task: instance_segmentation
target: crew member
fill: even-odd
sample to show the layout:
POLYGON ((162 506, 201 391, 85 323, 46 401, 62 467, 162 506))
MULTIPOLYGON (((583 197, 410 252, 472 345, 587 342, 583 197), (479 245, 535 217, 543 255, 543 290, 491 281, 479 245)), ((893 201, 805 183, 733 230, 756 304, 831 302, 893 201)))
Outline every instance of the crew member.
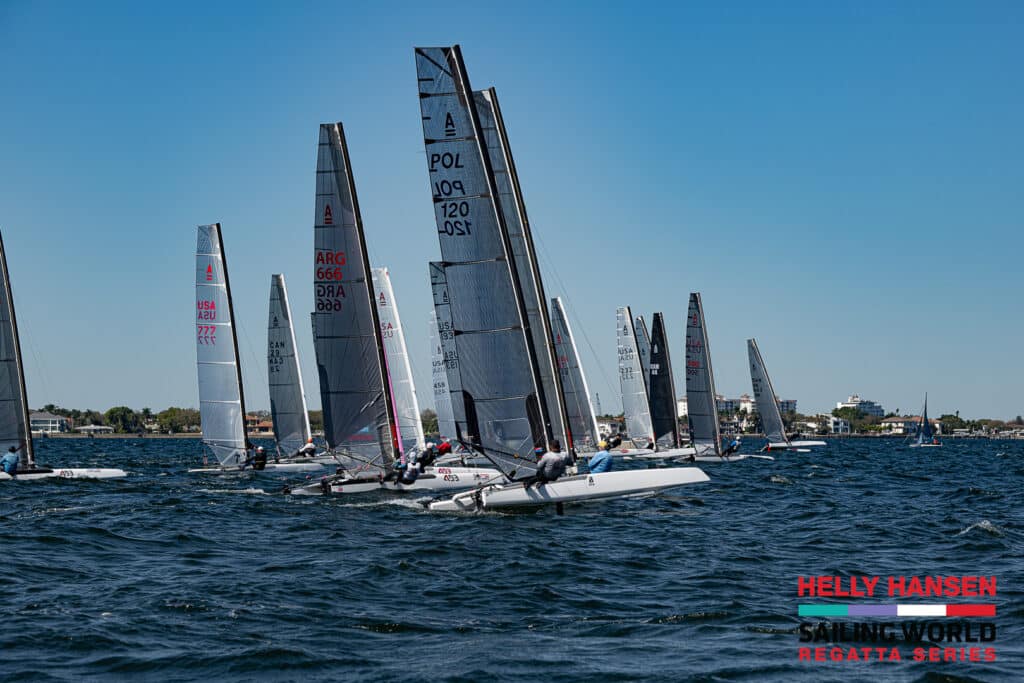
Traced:
POLYGON ((730 444, 723 450, 722 455, 723 457, 731 455, 737 452, 740 446, 740 442, 739 439, 734 438, 730 444))
POLYGON ((607 472, 613 470, 613 461, 608 449, 608 445, 606 441, 601 441, 598 445, 598 450, 590 459, 588 463, 589 470, 591 474, 607 472))
POLYGON ((20 457, 18 453, 20 447, 11 446, 8 451, 0 460, 0 470, 7 474, 13 478, 17 475, 18 466, 20 462, 20 457))
POLYGON ((316 447, 312 438, 309 438, 305 444, 301 447, 300 447, 296 453, 296 457, 313 457, 316 452, 316 447))
POLYGON ((417 464, 420 472, 424 472, 426 468, 434 463, 439 454, 439 450, 434 442, 428 442, 418 458, 417 464))
POLYGON ((450 454, 452 451, 452 446, 448 438, 444 438, 441 443, 438 447, 437 452, 439 457, 450 454))
POLYGON ((252 463, 253 469, 257 471, 261 471, 265 469, 267 464, 267 455, 265 450, 262 446, 258 446, 255 451, 252 463))
MULTIPOLYGON (((540 455, 537 464, 537 474, 529 480, 526 486, 539 485, 557 480, 565 471, 572 455, 561 452, 561 446, 559 440, 551 440, 549 451, 540 455)), ((535 453, 540 451, 539 447, 535 453)))
POLYGON ((410 457, 408 461, 401 470, 398 477, 397 482, 404 485, 412 485, 418 478, 420 473, 420 469, 417 462, 417 458, 414 452, 410 457))

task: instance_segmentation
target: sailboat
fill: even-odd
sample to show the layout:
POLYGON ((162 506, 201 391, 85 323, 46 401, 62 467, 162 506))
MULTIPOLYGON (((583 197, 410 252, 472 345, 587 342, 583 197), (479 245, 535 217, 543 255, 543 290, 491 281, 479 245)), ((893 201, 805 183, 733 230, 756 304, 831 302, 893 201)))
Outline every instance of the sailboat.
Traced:
POLYGON ((518 181, 494 89, 473 94, 459 48, 415 48, 425 148, 442 259, 429 265, 438 328, 452 331, 449 338, 440 338, 445 358, 449 360, 448 387, 452 399, 456 439, 466 447, 487 457, 512 483, 486 486, 429 504, 431 510, 452 511, 514 507, 644 494, 670 487, 707 480, 707 476, 697 468, 676 468, 570 476, 533 488, 519 481, 537 473, 534 449, 549 446, 555 438, 571 449, 574 437, 568 423, 552 337, 544 310, 545 300, 518 181))
MULTIPOLYGON (((711 365, 708 338, 700 293, 690 293, 686 331, 686 386, 690 440, 695 454, 686 457, 689 461, 718 462, 741 460, 752 456, 736 453, 725 454, 722 445, 714 379, 711 365)), ((771 456, 753 456, 772 460, 771 456)))
MULTIPOLYGON (((654 453, 656 441, 650 411, 649 392, 647 387, 648 375, 643 363, 635 321, 643 321, 638 317, 634 319, 629 306, 618 308, 616 312, 618 369, 626 432, 634 448, 614 448, 613 455, 641 455, 654 453)), ((649 365, 649 339, 646 344, 649 365)), ((646 341, 646 329, 644 325, 644 338, 646 341)))
POLYGON ((113 468, 51 468, 36 463, 27 398, 20 342, 5 250, 0 235, 0 274, 3 280, 0 295, 0 368, 2 372, 0 411, 0 455, 8 453, 12 447, 22 460, 14 477, 0 471, 0 481, 45 479, 50 478, 102 479, 126 477, 126 471, 113 468))
POLYGON ((927 393, 926 393, 921 417, 918 423, 917 433, 913 442, 908 445, 912 448, 925 447, 941 447, 942 445, 935 436, 930 422, 927 415, 927 393))
MULTIPOLYGON (((318 464, 322 467, 335 462, 333 458, 323 455, 300 457, 296 452, 312 438, 307 407, 284 274, 272 274, 271 279, 268 326, 268 385, 277 456, 272 464, 295 463, 318 464)), ((311 466, 309 470, 318 469, 311 466)))
MULTIPOLYGON (((203 441, 217 459, 217 465, 189 469, 189 473, 227 473, 253 470, 253 459, 244 419, 246 413, 231 292, 220 223, 198 226, 196 258, 196 330, 198 387, 203 441)), ((306 462, 268 462, 263 469, 283 471, 303 471, 320 469, 322 465, 306 462)))
POLYGON ((595 451, 600 437, 595 415, 590 399, 589 389, 570 324, 560 297, 551 298, 551 325, 560 376, 566 407, 569 429, 573 435, 576 448, 580 452, 595 451))
POLYGON ((809 453, 809 447, 827 445, 825 441, 801 440, 792 440, 787 437, 777 397, 755 339, 747 339, 752 386, 756 404, 768 444, 762 450, 770 451, 777 450, 796 450, 809 453))
POLYGON ((327 446, 341 466, 337 474, 290 490, 297 494, 360 493, 385 489, 429 491, 459 490, 502 478, 500 472, 492 469, 459 467, 427 467, 413 485, 396 484, 393 475, 396 463, 403 463, 423 438, 409 423, 419 418, 414 404, 399 409, 395 384, 407 397, 412 391, 411 380, 397 316, 381 318, 381 308, 394 309, 394 300, 389 283, 379 291, 387 298, 382 307, 372 285, 372 276, 347 145, 341 123, 320 125, 316 181, 314 267, 315 310, 312 317, 327 446), (400 352, 390 363, 381 325, 387 325, 400 352))

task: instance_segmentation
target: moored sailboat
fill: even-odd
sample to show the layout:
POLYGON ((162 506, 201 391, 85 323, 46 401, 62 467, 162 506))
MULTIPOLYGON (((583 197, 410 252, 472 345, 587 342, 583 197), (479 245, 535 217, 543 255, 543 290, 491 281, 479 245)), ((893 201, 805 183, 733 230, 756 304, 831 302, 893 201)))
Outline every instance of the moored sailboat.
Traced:
POLYGON ((0 274, 2 281, 0 288, 0 376, 3 380, 0 384, 0 455, 11 453, 17 454, 20 461, 13 476, 0 470, 0 481, 23 481, 53 478, 98 479, 119 478, 128 476, 123 470, 114 468, 53 468, 36 463, 33 439, 31 431, 20 342, 5 250, 0 235, 0 274))

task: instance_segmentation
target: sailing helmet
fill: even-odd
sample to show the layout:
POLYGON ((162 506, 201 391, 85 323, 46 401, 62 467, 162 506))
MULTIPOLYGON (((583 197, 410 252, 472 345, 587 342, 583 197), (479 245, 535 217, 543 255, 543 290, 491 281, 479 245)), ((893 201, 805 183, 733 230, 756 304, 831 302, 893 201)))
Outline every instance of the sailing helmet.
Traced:
POLYGON ((425 445, 427 449, 432 449, 436 448, 436 444, 435 443, 431 441, 432 442, 427 442, 425 445))
POLYGON ((307 439, 307 443, 312 444, 314 441, 312 437, 311 437, 307 439))
POLYGON ((264 452, 264 448, 261 446, 257 446, 256 451, 256 453, 262 454, 264 452))
POLYGON ((603 440, 602 440, 598 443, 598 447, 601 449, 605 449, 609 446, 608 445, 607 441, 603 440))

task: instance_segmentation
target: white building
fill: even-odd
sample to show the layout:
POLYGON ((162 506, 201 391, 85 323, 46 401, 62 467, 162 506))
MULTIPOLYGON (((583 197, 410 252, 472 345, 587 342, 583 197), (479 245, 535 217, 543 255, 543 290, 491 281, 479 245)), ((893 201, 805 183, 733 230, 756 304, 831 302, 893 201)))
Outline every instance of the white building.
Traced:
POLYGON ((846 402, 837 402, 836 409, 853 408, 866 415, 870 415, 880 417, 884 417, 884 411, 881 405, 873 401, 861 398, 857 395, 851 395, 846 402))
MULTIPOLYGON (((756 411, 756 401, 748 394, 744 394, 737 398, 726 398, 720 394, 716 398, 717 411, 721 414, 735 412, 751 414, 756 411)), ((791 399, 777 401, 782 413, 796 413, 797 400, 791 399)), ((688 416, 688 406, 687 399, 685 396, 677 400, 677 417, 682 418, 688 416)))
POLYGON ((70 419, 47 412, 34 412, 30 414, 30 429, 35 434, 41 434, 62 433, 70 431, 70 419))
POLYGON ((101 434, 114 433, 114 429, 112 427, 103 425, 87 425, 76 428, 76 431, 86 434, 101 434))
POLYGON ((851 427, 850 422, 844 419, 829 415, 822 415, 820 418, 828 424, 829 433, 836 434, 847 434, 851 433, 851 427))

